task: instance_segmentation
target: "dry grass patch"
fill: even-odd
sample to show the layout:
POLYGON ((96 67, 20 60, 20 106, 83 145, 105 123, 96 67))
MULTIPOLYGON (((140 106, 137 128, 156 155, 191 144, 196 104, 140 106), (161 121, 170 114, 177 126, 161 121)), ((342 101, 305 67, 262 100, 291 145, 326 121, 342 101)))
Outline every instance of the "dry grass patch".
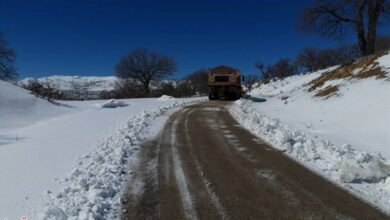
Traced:
POLYGON ((335 86, 328 86, 325 88, 319 91, 314 95, 317 97, 330 97, 331 95, 335 95, 338 90, 339 90, 337 85, 335 86))
POLYGON ((365 71, 361 71, 352 77, 355 78, 362 79, 371 77, 382 78, 386 78, 386 73, 378 66, 374 67, 376 68, 369 69, 365 71))
MULTIPOLYGON (((323 73, 321 76, 313 80, 304 86, 310 86, 308 90, 309 92, 313 91, 322 86, 328 81, 340 79, 347 79, 345 78, 354 79, 362 79, 371 77, 382 78, 387 78, 386 73, 382 70, 377 61, 377 59, 386 54, 382 52, 377 54, 361 58, 355 61, 354 63, 350 64, 343 65, 336 69, 335 70, 323 73)), ((338 91, 338 86, 329 86, 317 92, 315 96, 323 97, 332 95, 338 91)))

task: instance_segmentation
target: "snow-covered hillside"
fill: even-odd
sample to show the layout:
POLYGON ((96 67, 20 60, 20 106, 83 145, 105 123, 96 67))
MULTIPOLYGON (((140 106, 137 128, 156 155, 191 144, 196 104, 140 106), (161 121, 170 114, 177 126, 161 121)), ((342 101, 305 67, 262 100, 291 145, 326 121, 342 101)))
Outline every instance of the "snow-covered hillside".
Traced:
POLYGON ((52 218, 57 219, 108 219, 111 211, 118 207, 120 191, 128 169, 127 162, 134 159, 140 142, 160 129, 166 117, 160 117, 165 111, 200 99, 141 99, 82 101, 61 102, 54 104, 34 97, 27 91, 4 82, 0 80, 0 178, 1 182, 0 199, 0 218, 19 219, 23 214, 32 219, 52 218))
POLYGON ((315 171, 382 209, 390 214, 390 91, 390 54, 378 56, 374 56, 361 59, 350 65, 335 67, 313 73, 291 77, 255 88, 250 94, 254 97, 266 99, 267 102, 237 101, 231 110, 236 119, 254 133, 311 169, 315 171))
MULTIPOLYGON (((36 97, 30 94, 30 92, 18 87, 0 80, 0 132, 4 130, 8 130, 19 127, 26 126, 30 125, 38 121, 63 114, 73 110, 59 105, 54 105, 54 104, 36 97)), ((1 146, 1 140, 0 143, 1 146)))
MULTIPOLYGON (((262 85, 251 92, 252 96, 267 98, 267 102, 263 104, 256 104, 257 109, 271 117, 278 118, 289 125, 293 126, 310 133, 333 141, 338 144, 350 144, 359 149, 372 152, 379 151, 385 156, 390 159, 390 101, 389 97, 390 91, 390 55, 385 55, 373 62, 362 61, 357 63, 367 62, 367 71, 355 64, 354 69, 350 70, 354 75, 345 78, 335 77, 328 80, 324 80, 323 84, 312 90, 314 82, 324 78, 322 74, 329 75, 336 67, 314 73, 298 76, 289 77, 284 80, 271 83, 267 85, 262 85), (355 77, 356 74, 367 72, 375 68, 376 65, 381 68, 385 77, 374 75, 371 77, 355 77), (338 88, 333 94, 328 88, 338 88), (325 91, 331 92, 326 96, 321 95, 325 91)), ((348 71, 342 67, 340 71, 348 71)))
MULTIPOLYGON (((25 78, 19 81, 18 84, 21 85, 27 84, 29 80, 36 79, 41 82, 49 81, 55 85, 58 90, 64 91, 68 91, 73 90, 74 85, 88 85, 88 91, 93 92, 109 91, 113 90, 118 79, 118 77, 114 76, 70 76, 55 75, 51 76, 38 78, 25 78)), ((175 86, 177 81, 173 80, 164 80, 160 81, 152 81, 150 85, 151 89, 155 89, 159 87, 160 83, 165 82, 172 82, 175 86)))

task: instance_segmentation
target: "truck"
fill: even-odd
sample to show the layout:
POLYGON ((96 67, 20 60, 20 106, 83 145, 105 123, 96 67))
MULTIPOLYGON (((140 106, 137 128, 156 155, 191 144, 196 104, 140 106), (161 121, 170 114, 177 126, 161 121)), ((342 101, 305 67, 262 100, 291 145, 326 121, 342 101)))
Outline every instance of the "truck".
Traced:
POLYGON ((242 95, 241 74, 239 70, 225 65, 221 65, 213 68, 208 68, 208 82, 209 96, 209 100, 221 100, 225 99, 234 100, 240 99, 242 95))

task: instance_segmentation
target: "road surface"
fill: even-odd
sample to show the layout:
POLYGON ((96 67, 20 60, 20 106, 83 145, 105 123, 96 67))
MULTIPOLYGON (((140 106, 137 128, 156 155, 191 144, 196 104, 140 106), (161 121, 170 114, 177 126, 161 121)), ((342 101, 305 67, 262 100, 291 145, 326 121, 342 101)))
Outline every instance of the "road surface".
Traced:
POLYGON ((206 102, 189 106, 171 116, 158 138, 143 145, 141 151, 141 162, 132 176, 134 184, 129 184, 126 194, 126 201, 123 207, 122 219, 164 219, 168 220, 183 219, 335 219, 389 219, 389 217, 305 168, 254 136, 242 127, 231 117, 226 108, 230 102, 206 102))

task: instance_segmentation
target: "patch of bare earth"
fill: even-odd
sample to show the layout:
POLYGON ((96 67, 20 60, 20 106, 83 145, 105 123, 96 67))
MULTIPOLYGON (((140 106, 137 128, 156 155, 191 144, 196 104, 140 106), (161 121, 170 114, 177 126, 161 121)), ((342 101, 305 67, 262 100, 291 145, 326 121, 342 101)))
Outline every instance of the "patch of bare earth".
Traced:
POLYGON ((319 77, 306 84, 306 86, 309 86, 308 92, 316 91, 315 97, 323 97, 327 98, 331 96, 336 94, 339 90, 337 85, 330 85, 323 89, 320 89, 326 82, 339 79, 364 79, 372 77, 376 77, 378 79, 388 78, 385 71, 383 71, 376 59, 386 54, 384 53, 380 53, 368 56, 361 58, 357 60, 351 64, 345 64, 336 69, 332 71, 326 72, 319 77))

